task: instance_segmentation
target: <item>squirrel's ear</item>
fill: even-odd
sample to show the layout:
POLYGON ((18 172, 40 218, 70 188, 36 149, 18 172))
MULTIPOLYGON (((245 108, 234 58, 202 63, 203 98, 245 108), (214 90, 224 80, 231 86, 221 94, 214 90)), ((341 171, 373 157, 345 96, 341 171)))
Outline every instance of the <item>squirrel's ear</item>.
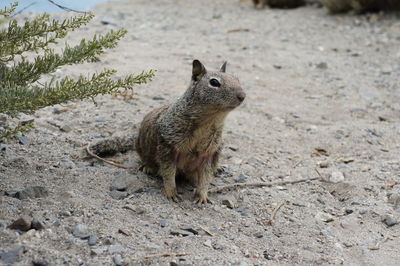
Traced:
POLYGON ((198 81, 205 73, 206 75, 206 70, 203 64, 198 60, 194 60, 193 63, 192 75, 192 79, 195 81, 198 81))
POLYGON ((226 71, 226 69, 227 61, 225 61, 222 66, 221 65, 220 72, 221 72, 225 73, 226 71))

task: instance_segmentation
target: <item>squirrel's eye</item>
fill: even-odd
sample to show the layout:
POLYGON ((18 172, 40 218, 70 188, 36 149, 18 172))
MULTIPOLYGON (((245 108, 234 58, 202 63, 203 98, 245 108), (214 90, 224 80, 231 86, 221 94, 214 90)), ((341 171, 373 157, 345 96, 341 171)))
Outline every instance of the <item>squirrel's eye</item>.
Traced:
POLYGON ((209 80, 209 82, 211 86, 216 87, 220 87, 221 85, 219 81, 217 79, 213 78, 209 80))

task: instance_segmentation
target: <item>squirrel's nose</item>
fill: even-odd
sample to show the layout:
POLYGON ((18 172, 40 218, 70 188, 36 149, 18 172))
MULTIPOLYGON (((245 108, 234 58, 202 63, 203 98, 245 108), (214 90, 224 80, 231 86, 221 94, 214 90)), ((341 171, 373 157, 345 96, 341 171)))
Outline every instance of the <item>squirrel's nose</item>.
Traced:
POLYGON ((244 92, 238 92, 240 93, 236 93, 238 94, 236 95, 238 100, 241 102, 245 99, 246 95, 244 92))

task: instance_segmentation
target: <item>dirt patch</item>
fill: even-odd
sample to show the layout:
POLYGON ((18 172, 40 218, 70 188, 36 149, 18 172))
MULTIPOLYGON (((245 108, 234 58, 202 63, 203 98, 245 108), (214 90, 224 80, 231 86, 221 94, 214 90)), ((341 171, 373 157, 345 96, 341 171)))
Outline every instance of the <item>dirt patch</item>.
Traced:
POLYGON ((265 9, 255 10, 250 1, 207 0, 197 1, 136 0, 132 1, 114 1, 97 6, 94 11, 97 16, 89 26, 71 35, 68 39, 73 43, 84 37, 122 26, 130 32, 115 50, 108 52, 101 63, 63 68, 56 75, 77 75, 109 67, 116 68, 122 73, 139 72, 145 68, 158 69, 154 81, 137 89, 134 94, 123 97, 97 97, 97 107, 89 101, 74 103, 43 109, 34 116, 37 127, 25 136, 30 144, 1 144, 0 159, 0 254, 2 263, 13 262, 17 265, 44 262, 54 265, 160 264, 229 265, 295 264, 396 265, 399 260, 400 144, 400 54, 399 50, 400 24, 397 14, 349 15, 328 16, 326 10, 313 7, 304 7, 292 10, 265 9), (137 125, 148 111, 182 94, 190 80, 191 63, 194 58, 200 59, 210 69, 219 67, 224 60, 228 61, 227 71, 238 76, 247 94, 244 104, 228 116, 224 134, 225 146, 221 160, 225 169, 214 181, 215 186, 238 182, 275 182, 322 176, 326 180, 263 188, 240 188, 210 195, 215 204, 201 207, 192 204, 193 187, 185 182, 178 187, 184 201, 178 204, 167 201, 160 191, 161 182, 138 171, 137 155, 132 151, 111 157, 118 162, 135 168, 131 170, 120 169, 86 157, 84 150, 87 144, 117 135, 135 134, 137 125), (44 226, 42 230, 31 229, 24 233, 5 228, 22 216, 34 218, 44 226), (16 191, 35 186, 45 187, 47 194, 22 200, 12 196, 16 191), (271 224, 266 222, 280 205, 271 224))

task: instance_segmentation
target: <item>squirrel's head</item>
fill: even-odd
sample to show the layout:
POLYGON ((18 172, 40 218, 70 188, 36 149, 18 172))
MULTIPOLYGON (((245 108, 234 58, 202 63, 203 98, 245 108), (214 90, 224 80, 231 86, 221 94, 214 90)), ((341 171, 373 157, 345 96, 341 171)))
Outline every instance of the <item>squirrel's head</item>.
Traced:
POLYGON ((237 78, 231 75, 225 73, 227 61, 222 65, 219 71, 207 71, 203 64, 198 60, 194 60, 193 63, 192 76, 191 85, 189 89, 191 93, 191 97, 196 103, 207 106, 212 110, 224 110, 229 111, 237 107, 242 103, 246 96, 237 78))

